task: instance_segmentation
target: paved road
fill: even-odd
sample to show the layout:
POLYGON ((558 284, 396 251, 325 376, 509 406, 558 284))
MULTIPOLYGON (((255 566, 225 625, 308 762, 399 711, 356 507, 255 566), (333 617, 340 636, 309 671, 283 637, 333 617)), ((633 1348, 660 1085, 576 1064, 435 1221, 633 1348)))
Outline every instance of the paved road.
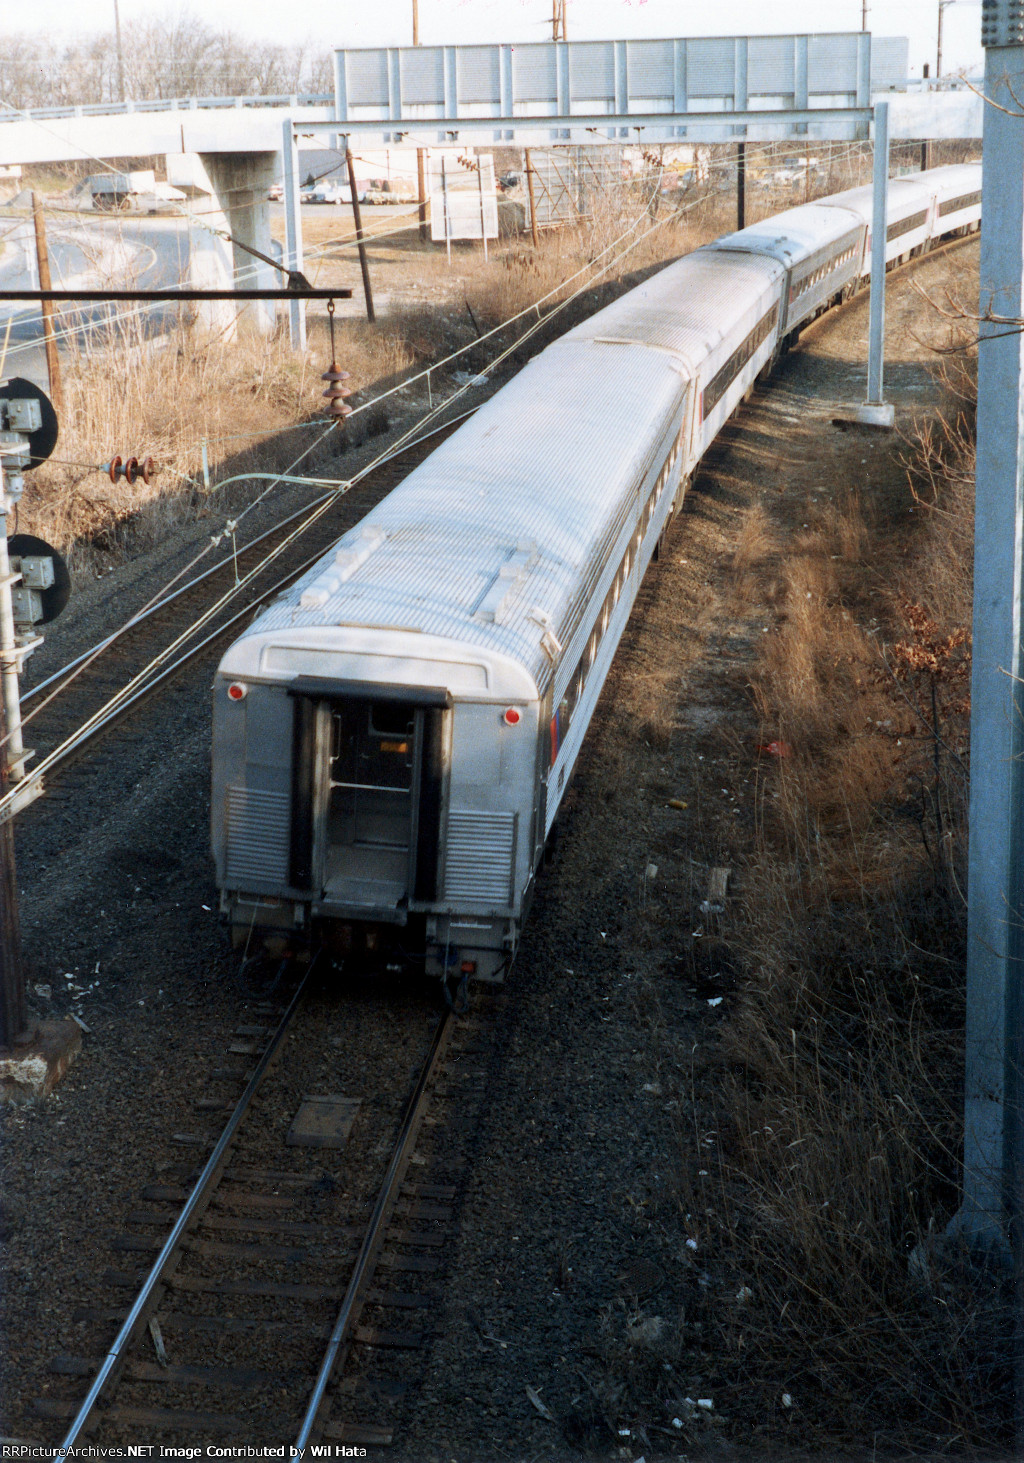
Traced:
MULTIPOLYGON (((54 287, 63 288, 103 286, 160 288, 176 286, 187 277, 190 246, 188 224, 183 218, 123 215, 112 217, 47 210, 47 230, 54 287)), ((0 352, 9 320, 10 334, 0 376, 23 375, 45 387, 47 378, 39 307, 22 303, 3 304, 3 290, 38 287, 32 218, 8 214, 0 206, 0 352)), ((417 205, 363 206, 363 221, 368 233, 387 232, 417 205)), ((106 307, 90 307, 77 312, 68 307, 62 329, 81 340, 106 316, 106 307)), ((353 231, 350 206, 303 205, 303 218, 337 220, 339 236, 353 231)), ((147 313, 147 332, 159 334, 170 314, 155 307, 147 313)), ((272 217, 283 216, 281 205, 271 204, 272 217)))
MULTIPOLYGON (((167 287, 180 281, 188 265, 188 231, 183 220, 153 217, 104 219, 52 213, 46 221, 54 287, 167 287)), ((0 240, 4 246, 0 259, 0 351, 10 322, 10 328, 2 374, 25 376, 45 386, 46 374, 39 306, 21 303, 3 304, 3 290, 38 287, 33 220, 20 217, 5 218, 0 208, 0 240)), ((70 336, 82 343, 100 320, 107 320, 106 306, 82 308, 66 307, 58 327, 67 341, 70 336)), ((162 322, 159 314, 151 314, 147 328, 159 332, 162 322)))

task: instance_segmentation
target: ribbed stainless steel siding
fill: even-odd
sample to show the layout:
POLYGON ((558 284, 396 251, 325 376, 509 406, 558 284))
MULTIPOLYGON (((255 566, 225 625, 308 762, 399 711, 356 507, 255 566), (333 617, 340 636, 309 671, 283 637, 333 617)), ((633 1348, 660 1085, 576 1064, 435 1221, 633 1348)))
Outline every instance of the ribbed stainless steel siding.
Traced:
POLYGON ((790 264, 797 263, 822 248, 841 239, 862 222, 859 214, 847 209, 811 203, 794 208, 721 238, 708 248, 716 250, 752 249, 790 264))
MULTIPOLYGON (((931 186, 914 178, 889 180, 887 206, 887 220, 889 225, 928 207, 932 198, 931 186)), ((848 209, 860 215, 870 227, 872 218, 873 190, 870 184, 831 195, 820 202, 822 207, 840 207, 848 209)))
MULTIPOLYGON (((687 382, 668 354, 633 344, 609 349, 578 341, 550 346, 441 446, 363 521, 381 529, 387 538, 319 608, 300 608, 301 597, 334 562, 334 549, 254 622, 249 633, 337 624, 404 627, 499 651, 522 663, 541 687, 550 679, 552 661, 542 646, 546 619, 562 641, 579 588, 604 550, 605 537, 648 463, 651 450, 678 414, 687 382), (473 612, 504 563, 526 543, 536 545, 536 558, 504 605, 501 624, 478 617, 473 612)), ((339 542, 342 549, 364 531, 361 526, 339 542)))
POLYGON ((748 309, 752 308, 781 277, 781 267, 772 259, 723 253, 713 248, 702 249, 672 264, 566 334, 565 341, 623 339, 675 353, 695 371, 748 309))
POLYGON ((234 786, 227 787, 227 822, 226 877, 229 884, 237 883, 244 888, 249 882, 287 884, 289 879, 290 845, 290 798, 288 794, 234 786))
POLYGON ((491 907, 507 905, 511 899, 517 816, 511 813, 475 811, 454 811, 449 815, 444 872, 444 893, 446 901, 453 904, 479 904, 491 907))

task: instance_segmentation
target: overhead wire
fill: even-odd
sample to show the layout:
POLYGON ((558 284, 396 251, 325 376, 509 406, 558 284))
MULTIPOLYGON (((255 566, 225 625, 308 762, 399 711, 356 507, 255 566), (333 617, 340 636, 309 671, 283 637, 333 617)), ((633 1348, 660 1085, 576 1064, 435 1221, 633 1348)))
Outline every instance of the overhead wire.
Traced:
MULTIPOLYGON (((236 580, 236 584, 223 595, 183 632, 137 673, 135 677, 102 707, 74 734, 46 757, 34 771, 4 798, 0 799, 0 811, 4 810, 26 785, 40 780, 44 774, 67 750, 70 745, 75 744, 97 724, 98 719, 108 718, 129 698, 134 700, 134 693, 157 673, 175 653, 179 649, 200 630, 265 568, 275 561, 284 550, 319 519, 334 500, 348 491, 369 472, 379 465, 386 455, 393 453, 407 439, 426 422, 434 419, 463 394, 469 383, 433 408, 402 436, 399 441, 347 481, 337 480, 339 485, 308 513, 302 523, 243 577, 236 580)), ((487 338, 522 317, 533 309, 537 310, 538 320, 483 368, 483 375, 492 370, 524 343, 556 314, 563 309, 587 287, 594 277, 605 273, 615 260, 609 261, 600 269, 593 272, 593 264, 634 232, 647 211, 646 207, 642 214, 590 263, 525 310, 520 312, 502 325, 495 328, 482 338, 487 338), (591 279, 572 294, 560 302, 546 315, 540 316, 539 305, 584 273, 591 273, 591 279)), ((94 654, 86 660, 38 707, 33 709, 26 721, 35 715, 58 694, 101 652, 102 644, 94 654)), ((209 545, 168 582, 161 593, 174 584, 209 552, 209 545)), ((332 423, 325 432, 296 459, 295 466, 335 427, 332 423)), ((253 509, 272 488, 268 488, 239 514, 239 519, 253 509)), ((153 605, 152 601, 127 622, 123 629, 127 629, 153 605)), ((636 247, 640 239, 635 239, 622 249, 616 259, 622 257, 636 247)), ((674 213, 665 216, 660 223, 653 223, 654 228, 661 227, 673 217, 674 213)), ((225 530, 210 540, 215 547, 223 538, 225 530)), ((236 520, 229 525, 232 531, 238 525, 236 520)), ((280 481, 279 476, 271 486, 280 481)), ((317 555, 310 562, 315 562, 317 555)))
MULTIPOLYGON (((21 781, 0 799, 0 815, 26 790, 39 783, 47 771, 61 759, 83 734, 114 713, 126 698, 130 696, 156 672, 242 590, 322 517, 332 503, 379 466, 384 459, 407 441, 425 424, 435 419, 470 388, 468 383, 425 414, 384 451, 314 507, 300 524, 160 652, 73 733, 55 748, 21 781)), ((127 629, 223 539, 223 531, 176 574, 125 624, 127 629)), ((567 307, 574 295, 559 303, 548 315, 541 317, 487 365, 485 371, 493 369, 523 344, 557 313, 567 307)), ((33 719, 97 658, 102 651, 98 648, 94 655, 83 661, 73 672, 24 718, 23 725, 33 719)), ((271 491, 273 484, 231 521, 232 528, 271 491)), ((337 426, 333 424, 296 459, 296 465, 337 426)), ((642 213, 618 239, 627 238, 643 218, 642 213)), ((640 240, 635 240, 621 251, 627 254, 640 240)), ((609 261, 599 273, 605 273, 614 261, 609 261)))
MULTIPOLYGON (((469 388, 467 383, 417 421, 402 437, 383 454, 347 481, 338 480, 339 486, 312 510, 304 522, 230 590, 213 605, 144 668, 81 728, 80 732, 93 724, 96 716, 112 712, 125 696, 131 694, 134 689, 165 662, 168 658, 200 629, 265 567, 274 561, 296 538, 321 517, 329 504, 360 480, 427 422, 435 419, 469 388)), ((631 225, 585 266, 533 304, 485 334, 481 339, 486 339, 502 330, 532 311, 537 309, 538 319, 513 342, 483 367, 482 375, 494 369, 582 292, 595 278, 606 272, 616 260, 610 261, 594 272, 593 265, 634 232, 647 212, 646 206, 631 225), (544 315, 540 315, 539 306, 585 272, 590 274, 590 280, 544 315)), ((59 687, 28 715, 27 720, 31 719, 68 686, 116 636, 137 623, 178 580, 205 557, 212 547, 216 547, 229 529, 232 533, 241 519, 258 505, 285 475, 282 474, 217 535, 211 538, 210 543, 181 570, 135 615, 128 620, 119 632, 98 647, 93 655, 82 661, 59 687)), ((66 747, 66 742, 50 753, 25 781, 37 781, 66 747)), ((301 453, 292 465, 296 467, 337 425, 332 422, 321 435, 301 453)), ((4 799, 0 799, 0 811, 17 795, 17 787, 4 799)), ((637 245, 638 239, 622 248, 616 259, 622 257, 637 245)), ((675 216, 675 212, 665 216, 660 223, 653 223, 654 228, 661 227, 675 216)), ((380 400, 393 393, 387 392, 374 400, 380 400)), ((447 359, 452 359, 461 354, 460 350, 447 359)), ((16 785, 23 789, 25 782, 16 785)), ((480 345, 478 340, 470 345, 480 345)))

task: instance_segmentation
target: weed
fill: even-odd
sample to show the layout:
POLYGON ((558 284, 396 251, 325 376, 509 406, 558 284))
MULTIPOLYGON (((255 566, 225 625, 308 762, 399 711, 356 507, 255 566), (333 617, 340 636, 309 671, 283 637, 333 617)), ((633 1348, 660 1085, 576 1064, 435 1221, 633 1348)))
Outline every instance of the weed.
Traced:
POLYGON ((962 1115, 965 920, 964 885, 973 444, 970 406, 925 425, 907 441, 906 457, 918 522, 903 556, 890 542, 882 508, 867 512, 856 498, 828 507, 814 526, 794 536, 780 562, 759 513, 751 514, 739 535, 731 566, 739 577, 756 571, 770 587, 777 623, 765 637, 752 685, 764 743, 787 744, 794 750, 764 769, 753 853, 743 872, 744 896, 731 948, 741 976, 730 1014, 704 1058, 699 1130, 680 1124, 685 1172, 680 1202, 710 1264, 712 1302, 702 1313, 702 1346, 716 1355, 716 1406, 763 1419, 795 1441, 837 1440, 836 1419, 843 1418, 852 1440, 880 1432, 899 1446, 994 1446, 1008 1416, 1008 1307, 996 1281, 982 1285, 940 1237, 957 1207, 962 1115), (717 1165, 707 1163, 707 1130, 714 1130, 717 1165))

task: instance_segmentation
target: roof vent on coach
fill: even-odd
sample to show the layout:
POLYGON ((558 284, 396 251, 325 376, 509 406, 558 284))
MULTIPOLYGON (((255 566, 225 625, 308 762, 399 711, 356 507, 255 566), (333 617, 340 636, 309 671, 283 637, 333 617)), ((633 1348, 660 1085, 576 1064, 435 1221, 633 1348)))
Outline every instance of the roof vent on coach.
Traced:
POLYGON ((337 551, 332 565, 321 572, 303 592, 300 599, 300 607, 304 609, 320 609, 324 607, 332 595, 336 593, 386 540, 387 534, 380 526, 373 524, 364 524, 351 536, 347 536, 337 551))

